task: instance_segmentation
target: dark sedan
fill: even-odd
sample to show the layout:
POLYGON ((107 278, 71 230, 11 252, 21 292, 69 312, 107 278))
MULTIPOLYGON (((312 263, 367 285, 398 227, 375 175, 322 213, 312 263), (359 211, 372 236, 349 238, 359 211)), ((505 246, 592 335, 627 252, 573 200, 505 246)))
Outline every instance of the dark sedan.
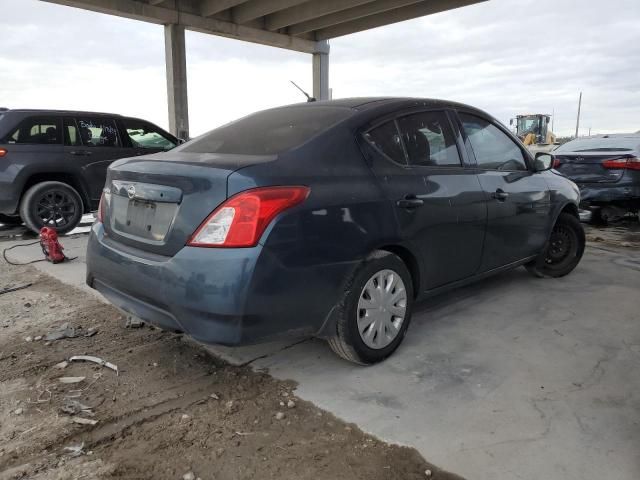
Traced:
POLYGON ((327 339, 337 354, 362 364, 378 362, 392 353, 405 337, 414 301, 524 264, 536 276, 556 277, 568 274, 579 262, 584 249, 584 234, 578 219, 579 192, 574 183, 551 170, 552 155, 539 153, 535 160, 506 128, 484 112, 465 105, 435 100, 371 98, 301 104, 259 112, 210 132, 171 151, 155 155, 116 161, 109 169, 98 220, 92 229, 87 252, 87 283, 120 308, 165 329, 186 332, 201 342, 233 345, 253 343, 287 335, 312 335, 327 339))
POLYGON ((637 213, 640 209, 640 134, 612 134, 578 138, 568 142, 554 150, 556 169, 578 184, 581 191, 581 207, 592 211, 594 220, 598 221, 617 220, 628 212, 637 213))

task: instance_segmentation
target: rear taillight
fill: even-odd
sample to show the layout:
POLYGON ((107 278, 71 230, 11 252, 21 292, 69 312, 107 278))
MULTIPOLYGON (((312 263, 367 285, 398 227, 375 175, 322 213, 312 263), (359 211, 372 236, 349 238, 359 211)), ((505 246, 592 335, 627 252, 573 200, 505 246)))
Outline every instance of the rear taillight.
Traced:
POLYGON ((602 161, 602 166, 607 169, 621 169, 636 170, 640 170, 640 159, 636 157, 629 158, 611 159, 602 161))
POLYGON ((3 148, 0 148, 0 158, 5 156, 7 154, 7 150, 3 148))
POLYGON ((271 221, 280 213, 304 201, 308 196, 310 189, 305 186, 279 186, 277 187, 263 187, 244 191, 230 198, 213 211, 197 229, 186 244, 190 246, 203 247, 250 247, 255 246, 271 221))

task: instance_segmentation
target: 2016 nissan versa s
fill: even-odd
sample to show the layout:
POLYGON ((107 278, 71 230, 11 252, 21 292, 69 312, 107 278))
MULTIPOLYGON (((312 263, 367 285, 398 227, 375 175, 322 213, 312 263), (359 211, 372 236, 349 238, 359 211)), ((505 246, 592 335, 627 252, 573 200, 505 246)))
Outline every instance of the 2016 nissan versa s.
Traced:
POLYGON ((169 152, 116 161, 109 169, 98 221, 94 224, 88 246, 87 283, 120 308, 165 329, 186 332, 201 342, 232 345, 252 343, 286 335, 310 334, 327 339, 337 355, 362 364, 378 362, 392 353, 404 339, 415 300, 521 265, 539 277, 560 277, 572 271, 581 259, 586 241, 578 217, 579 191, 574 183, 551 170, 552 156, 541 152, 534 159, 508 130, 486 113, 465 105, 435 100, 363 98, 293 105, 257 113, 216 129, 169 152))

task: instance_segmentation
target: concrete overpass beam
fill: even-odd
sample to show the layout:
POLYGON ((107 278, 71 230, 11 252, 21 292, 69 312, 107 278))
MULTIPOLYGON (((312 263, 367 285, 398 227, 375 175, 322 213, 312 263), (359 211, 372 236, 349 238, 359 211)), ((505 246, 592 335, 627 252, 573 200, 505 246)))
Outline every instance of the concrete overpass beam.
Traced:
POLYGON ((165 54, 168 100, 169 123, 171 132, 179 138, 187 140, 189 137, 189 127, 186 62, 185 33, 184 25, 170 24, 164 26, 165 32, 165 54))

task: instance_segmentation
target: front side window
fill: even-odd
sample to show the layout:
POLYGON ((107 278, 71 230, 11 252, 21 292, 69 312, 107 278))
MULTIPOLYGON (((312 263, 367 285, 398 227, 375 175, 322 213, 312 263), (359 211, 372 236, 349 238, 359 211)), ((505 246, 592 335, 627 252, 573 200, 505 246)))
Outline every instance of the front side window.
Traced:
POLYGON ((61 143, 58 128, 58 119, 54 117, 31 117, 24 120, 17 129, 12 132, 7 139, 7 143, 14 144, 57 144, 61 143))
POLYGON ((470 143, 478 165, 480 168, 490 170, 523 171, 527 170, 526 160, 522 151, 518 145, 501 130, 497 126, 482 118, 472 115, 464 113, 460 113, 464 131, 470 143))
POLYGON ((381 152, 397 163, 404 165, 406 165, 406 161, 401 139, 400 134, 396 126, 395 122, 392 120, 374 128, 365 134, 366 139, 381 152))
POLYGON ((79 135, 83 145, 86 147, 118 147, 121 145, 116 125, 114 119, 104 118, 78 117, 77 122, 79 135))
POLYGON ((403 141, 406 149, 410 164, 418 166, 462 166, 454 137, 445 113, 435 111, 433 112, 422 112, 405 116, 398 119, 398 123, 403 141))
POLYGON ((164 136, 158 129, 148 123, 130 119, 125 119, 123 122, 128 136, 134 148, 144 148, 160 150, 168 150, 173 148, 177 145, 173 141, 164 136))

